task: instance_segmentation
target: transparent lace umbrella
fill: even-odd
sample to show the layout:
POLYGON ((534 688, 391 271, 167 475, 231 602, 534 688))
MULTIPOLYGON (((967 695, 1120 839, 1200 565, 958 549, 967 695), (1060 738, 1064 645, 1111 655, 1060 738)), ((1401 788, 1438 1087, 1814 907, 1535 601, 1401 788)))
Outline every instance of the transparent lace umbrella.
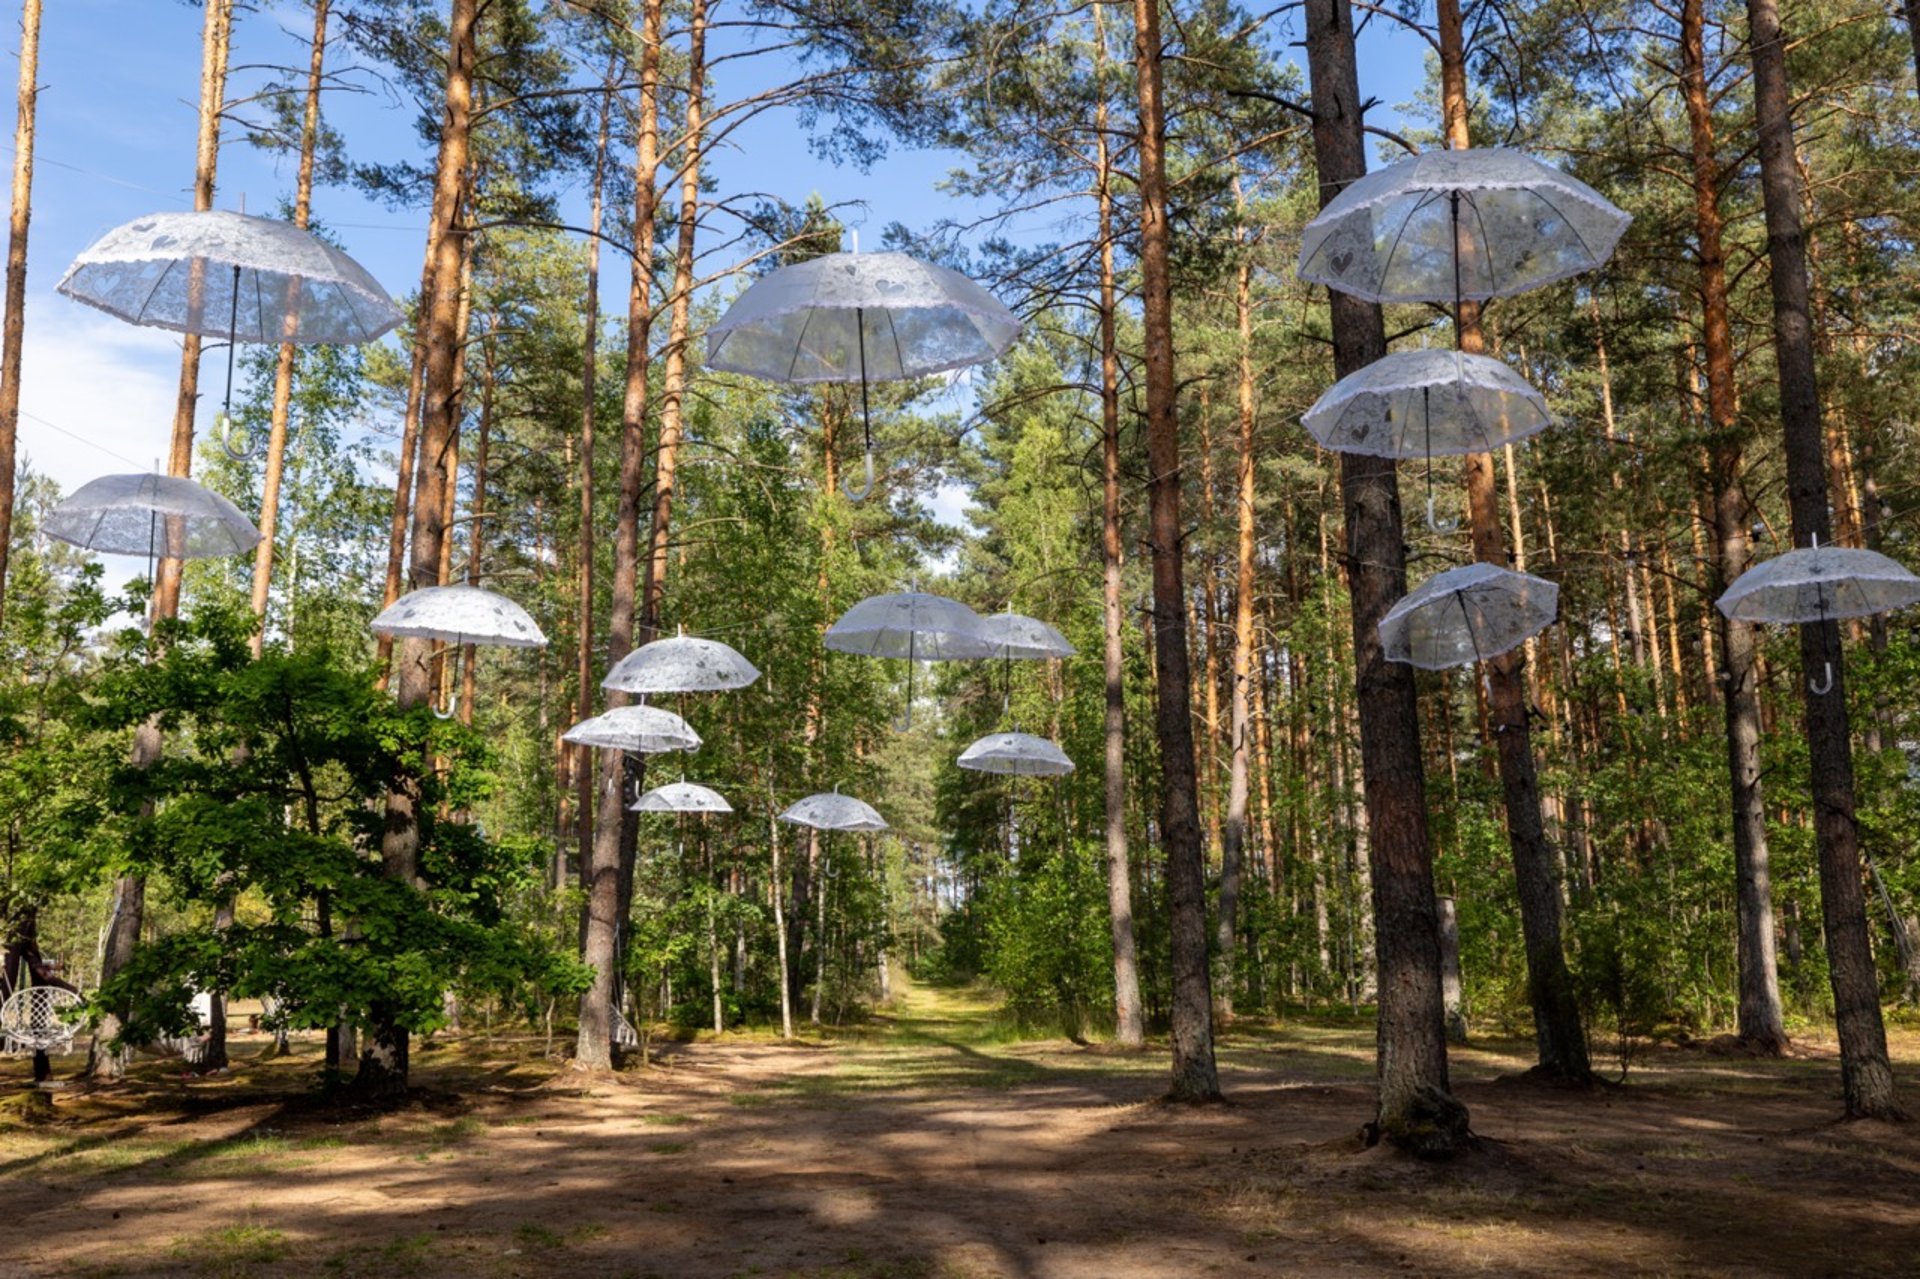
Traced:
POLYGON ((680 635, 647 643, 627 654, 606 674, 602 687, 642 695, 739 690, 749 686, 760 678, 760 671, 733 647, 715 640, 680 635))
POLYGON ((642 794, 630 807, 631 811, 651 813, 730 813, 734 811, 726 799, 717 792, 705 786, 681 781, 656 787, 642 794))
POLYGON ((1544 396, 1501 360, 1460 351, 1424 349, 1392 353, 1334 383, 1302 417, 1302 424, 1319 443, 1331 451, 1427 461, 1428 525, 1439 528, 1434 509, 1431 458, 1487 452, 1538 433, 1552 423, 1544 396))
POLYGON ((866 448, 865 487, 847 492, 857 502, 869 494, 875 480, 867 388, 870 382, 914 379, 991 361, 1007 351, 1021 331, 1020 321, 989 292, 958 272, 896 252, 828 254, 779 268, 753 283, 708 332, 708 366, 787 384, 856 383, 860 385, 866 448))
POLYGON ((1038 619, 1007 611, 999 613, 980 615, 978 633, 991 647, 993 657, 1008 660, 1036 660, 1071 657, 1078 651, 1057 629, 1038 619))
MULTIPOLYGON (((1920 601, 1920 578, 1889 557, 1869 550, 1817 545, 1790 551, 1748 568, 1715 603, 1729 619, 1757 624, 1796 624, 1817 623, 1897 611, 1920 601)), ((1808 684, 1817 696, 1832 690, 1832 658, 1828 659, 1822 680, 1808 684)))
POLYGON ((230 501, 189 479, 153 474, 124 474, 99 477, 81 486, 47 515, 42 531, 58 539, 96 552, 177 559, 229 557, 245 553, 259 541, 259 531, 230 501))
POLYGON ((1499 148, 1428 151, 1363 176, 1340 193, 1303 229, 1299 276, 1366 300, 1380 303, 1481 301, 1512 296, 1597 268, 1610 258, 1631 218, 1579 179, 1516 150, 1499 148))
POLYGON ((957 764, 960 768, 995 774, 1048 777, 1064 776, 1073 772, 1076 766, 1059 746, 1048 739, 1021 732, 1001 732, 985 736, 971 743, 958 757, 957 764))
MULTIPOLYGON (((378 614, 369 625, 373 634, 393 637, 444 641, 456 647, 467 645, 515 648, 541 648, 548 640, 525 610, 513 600, 488 590, 461 584, 420 588, 402 596, 378 614)), ((434 713, 441 718, 450 718, 458 707, 451 702, 444 711, 435 706, 434 713)))
POLYGON ((642 705, 616 706, 576 724, 563 734, 563 740, 585 746, 643 754, 696 750, 701 744, 701 738, 679 715, 657 707, 642 705))
POLYGON ((996 656, 995 648, 981 634, 981 619, 969 606, 944 596, 912 591, 867 597, 856 603, 827 630, 823 643, 830 650, 874 657, 905 659, 908 663, 907 705, 904 726, 911 724, 915 662, 923 660, 975 660, 996 656))
POLYGON ((840 794, 837 789, 831 792, 817 793, 797 801, 778 815, 781 821, 825 831, 877 832, 887 830, 888 825, 878 812, 861 800, 840 794))
POLYGON ((403 317, 397 305, 373 277, 350 256, 293 223, 227 211, 213 210, 148 214, 109 231, 74 259, 56 291, 136 325, 225 339, 229 342, 226 404, 220 422, 222 444, 240 458, 252 455, 230 441, 233 347, 237 343, 357 344, 373 341, 396 326, 403 317))
POLYGON ((1542 579, 1486 563, 1476 563, 1440 572, 1397 602, 1379 622, 1379 633, 1387 659, 1434 671, 1479 662, 1513 649, 1552 623, 1557 613, 1557 585, 1542 579))

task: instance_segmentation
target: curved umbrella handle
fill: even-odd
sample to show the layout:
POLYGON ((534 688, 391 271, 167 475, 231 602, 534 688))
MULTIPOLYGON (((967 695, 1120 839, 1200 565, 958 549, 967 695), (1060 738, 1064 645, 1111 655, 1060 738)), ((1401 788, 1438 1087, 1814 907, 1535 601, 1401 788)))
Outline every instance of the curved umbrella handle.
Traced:
POLYGON ((214 432, 224 451, 234 460, 244 462, 253 461, 260 456, 262 442, 256 434, 236 425, 228 413, 223 410, 216 415, 214 421, 214 432))
POLYGON ((454 690, 450 695, 448 703, 444 710, 430 702, 429 707, 435 718, 445 721, 453 719, 458 714, 459 696, 458 691, 454 690))
POLYGON ((1426 522, 1430 530, 1439 533, 1451 533, 1457 531, 1460 526, 1460 522, 1457 518, 1445 521, 1439 520, 1436 513, 1435 498, 1429 493, 1426 505, 1426 522))
POLYGON ((1816 696, 1824 696, 1832 690, 1834 679, 1833 667, 1831 662, 1826 662, 1822 679, 1818 681, 1809 679, 1808 684, 1809 692, 1816 696))
POLYGON ((870 495, 875 483, 875 464, 870 447, 865 456, 865 485, 857 489, 848 481, 843 481, 843 489, 849 500, 857 503, 862 502, 870 495))

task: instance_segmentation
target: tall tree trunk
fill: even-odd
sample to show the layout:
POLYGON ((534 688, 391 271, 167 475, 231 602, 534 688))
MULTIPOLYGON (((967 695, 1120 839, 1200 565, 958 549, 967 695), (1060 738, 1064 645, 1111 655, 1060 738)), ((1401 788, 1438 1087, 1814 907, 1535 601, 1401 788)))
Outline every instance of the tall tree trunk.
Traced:
MULTIPOLYGON (((1394 461, 1345 453, 1341 470, 1366 804, 1378 974, 1378 1112, 1367 1134, 1424 1157, 1444 1158, 1462 1151, 1470 1140, 1468 1112, 1450 1093, 1444 1026, 1437 910, 1427 830, 1416 696, 1411 667, 1385 661, 1378 635, 1380 617, 1405 593, 1405 552, 1394 461)), ((1347 0, 1307 0, 1306 39, 1314 119, 1312 131, 1322 206, 1366 171, 1362 109, 1357 77, 1351 8, 1347 0)), ((1336 292, 1329 296, 1336 375, 1348 375, 1384 356, 1386 345, 1380 308, 1336 292)))
MULTIPOLYGON (((482 350, 482 377, 473 470, 472 492, 468 510, 466 583, 476 589, 482 584, 484 567, 490 444, 498 381, 495 322, 490 319, 482 350)), ((473 721, 477 688, 477 646, 470 643, 462 646, 460 658, 459 716, 463 724, 470 726, 473 721)))
POLYGON ((1203 857, 1198 819, 1180 509, 1181 466, 1173 328, 1161 41, 1158 0, 1134 0, 1135 48, 1139 102, 1138 126, 1141 275, 1154 631, 1157 656, 1156 722, 1161 751, 1162 785, 1159 822, 1165 847, 1173 996, 1171 1098, 1192 1103, 1218 1100, 1220 1093, 1214 1054, 1203 857))
MULTIPOLYGON (((1831 619, 1800 627, 1805 734, 1811 761, 1813 815, 1830 975, 1841 1055, 1846 1114, 1851 1118, 1905 1118, 1895 1094, 1868 931, 1854 793, 1852 750, 1839 626, 1831 619), (1831 665, 1831 683, 1823 693, 1813 693, 1811 685, 1831 665)), ((1794 546, 1831 540, 1829 502, 1819 395, 1811 334, 1806 244, 1791 117, 1791 100, 1777 0, 1747 0, 1749 24, 1782 419, 1794 546)))
MULTIPOLYGON (((250 649, 256 659, 262 653, 274 556, 296 351, 291 339, 280 344, 277 359, 263 481, 258 543, 255 548, 251 602, 256 621, 250 649)), ((330 0, 314 0, 314 23, 296 183, 293 224, 302 228, 309 226, 330 0)))
MULTIPOLYGON (((460 196, 468 164, 479 0, 453 0, 450 14, 446 85, 432 208, 436 221, 428 230, 433 287, 423 300, 420 451, 417 494, 412 505, 410 588, 440 584, 447 486, 453 482, 447 466, 456 427, 459 369, 461 362, 462 265, 468 236, 460 196)), ((353 1087, 364 1095, 388 1095, 404 1091, 408 1084, 409 1033, 392 1008, 376 1004, 370 1011, 370 1027, 353 1087)), ((409 886, 418 884, 420 774, 416 771, 397 777, 388 792, 382 844, 383 870, 388 878, 409 886)), ((397 701, 403 709, 426 705, 433 691, 429 641, 407 640, 401 646, 397 664, 397 701)))
MULTIPOLYGON (((652 260, 659 160, 658 91, 664 0, 646 0, 642 13, 633 230, 634 257, 630 287, 619 487, 617 498, 607 651, 609 665, 618 661, 632 649, 640 566, 640 511, 646 484, 646 422, 650 357, 652 260)), ((583 886, 586 896, 583 960, 595 971, 592 984, 582 996, 574 1060, 583 1069, 609 1069, 613 1064, 613 1032, 619 976, 617 965, 625 922, 620 914, 622 849, 631 846, 634 817, 627 812, 625 794, 630 770, 623 752, 603 751, 599 760, 597 812, 583 886)), ((609 707, 627 704, 628 694, 609 690, 606 700, 609 707)))
MULTIPOLYGON (((1124 613, 1122 602, 1123 541, 1120 496, 1120 369, 1115 330, 1118 305, 1115 280, 1113 170, 1107 131, 1108 108, 1104 92, 1096 107, 1097 190, 1100 250, 1100 322, 1103 496, 1102 557, 1104 664, 1104 806, 1108 899, 1115 982, 1116 1040, 1124 1048, 1137 1049, 1144 1045, 1144 1029, 1134 932, 1126 814, 1124 613)), ((1105 5, 1094 5, 1096 68, 1103 73, 1106 65, 1105 5)))
MULTIPOLYGON (((1530 707, 1522 658, 1523 650, 1514 650, 1483 663, 1518 896, 1540 1073, 1567 1081, 1584 1082, 1592 1077, 1588 1050, 1562 942, 1561 900, 1553 849, 1546 838, 1536 764, 1531 741, 1530 707)), ((1442 105, 1448 144, 1456 150, 1470 147, 1464 41, 1458 0, 1439 0, 1437 12, 1442 74, 1442 105)), ((1466 473, 1472 546, 1477 561, 1506 567, 1507 559, 1501 527, 1492 454, 1478 452, 1467 457, 1466 473)), ((1478 304, 1459 302, 1458 333, 1459 349, 1476 354, 1485 349, 1478 304)))
MULTIPOLYGON (((1251 741, 1251 683, 1253 676, 1255 549, 1255 417, 1252 322, 1250 245, 1242 244, 1243 257, 1237 268, 1235 297, 1238 335, 1237 384, 1238 435, 1237 439, 1235 501, 1237 516, 1236 569, 1229 719, 1230 735, 1229 787, 1223 832, 1216 940, 1221 965, 1220 1004, 1231 1016, 1236 978, 1239 893, 1246 847, 1251 741)), ((1245 202, 1237 172, 1233 180, 1237 211, 1244 216, 1245 202)))
MULTIPOLYGON (((209 0, 205 5, 194 206, 199 211, 212 209, 217 167, 221 112, 224 102, 233 0, 209 0)), ((101 970, 102 983, 118 973, 131 958, 144 921, 145 877, 126 874, 115 879, 101 970)), ((182 338, 182 360, 168 462, 168 475, 183 477, 190 475, 201 347, 200 335, 188 334, 182 338)), ((119 1010, 109 1010, 97 1026, 89 1066, 93 1077, 118 1079, 124 1075, 125 1054, 105 1048, 120 1032, 123 1020, 119 1010)), ((181 560, 160 559, 149 613, 154 622, 177 617, 181 583, 181 560)), ((149 720, 136 731, 131 760, 136 768, 150 767, 161 756, 162 736, 158 720, 149 720)))
MULTIPOLYGON (((616 60, 610 56, 602 96, 590 201, 587 271, 584 298, 584 350, 581 374, 582 392, 580 478, 580 524, 576 622, 577 714, 583 719, 592 715, 595 699, 593 658, 595 567, 597 540, 595 533, 595 446, 597 347, 600 326, 599 297, 600 234, 604 215, 604 186, 616 60)), ((594 825, 592 748, 570 744, 561 748, 569 753, 575 789, 575 819, 579 861, 583 874, 591 855, 594 825)))
POLYGON ((42 0, 24 0, 21 16, 20 63, 5 296, 4 328, 0 330, 0 620, 4 616, 15 490, 16 450, 24 324, 25 294, 37 99, 37 62, 42 0))
MULTIPOLYGON (((1696 243, 1699 253, 1707 391, 1709 478, 1712 487, 1716 556, 1711 590, 1716 597, 1745 571, 1750 560, 1749 506, 1742 482, 1743 439, 1735 403, 1735 355, 1731 329, 1720 207, 1721 170, 1716 153, 1708 79, 1705 71, 1704 0, 1683 0, 1681 15, 1681 84, 1690 126, 1696 243)), ((1736 880, 1738 1036, 1754 1050, 1779 1056, 1787 1043, 1778 981, 1761 767, 1759 699, 1753 628, 1722 616, 1719 627, 1724 666, 1723 702, 1730 783, 1736 880)))

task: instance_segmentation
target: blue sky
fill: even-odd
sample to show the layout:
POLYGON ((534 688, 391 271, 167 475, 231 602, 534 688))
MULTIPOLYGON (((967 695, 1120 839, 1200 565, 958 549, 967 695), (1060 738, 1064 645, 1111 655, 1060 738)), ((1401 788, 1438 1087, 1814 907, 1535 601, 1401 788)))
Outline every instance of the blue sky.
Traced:
MULTIPOLYGON (((178 371, 178 339, 164 332, 134 328, 55 295, 54 287, 71 258, 105 230, 147 212, 191 206, 201 11, 178 0, 54 0, 43 16, 36 165, 22 392, 21 454, 69 490, 100 473, 150 468, 166 448, 178 371)), ((712 157, 711 168, 724 191, 751 187, 798 202, 817 192, 830 201, 863 200, 843 216, 873 243, 892 221, 919 227, 970 211, 936 189, 953 156, 897 149, 867 174, 815 160, 789 113, 766 114, 734 135, 732 147, 712 157)), ((315 213, 397 297, 416 287, 424 237, 424 210, 390 210, 343 188, 316 192, 315 213)), ((333 96, 325 110, 357 159, 419 157, 412 106, 381 93, 333 96)), ((299 4, 273 0, 243 15, 237 30, 232 93, 244 92, 260 79, 248 64, 304 64, 311 15, 299 4)), ((1422 78, 1423 45, 1391 24, 1377 23, 1362 35, 1362 87, 1385 105, 1380 123, 1397 124, 1395 105, 1411 100, 1422 78)), ((292 189, 291 163, 231 140, 221 152, 218 206, 270 214, 292 189)), ((217 353, 203 370, 202 423, 215 409, 221 369, 217 353)), ((0 0, 9 54, 17 48, 18 0, 0 0)), ((627 284, 616 265, 607 279, 608 303, 620 314, 627 284)), ((773 69, 731 63, 720 72, 764 81, 773 69)), ((739 95, 745 86, 722 79, 715 92, 723 99, 739 95)), ((943 515, 956 513, 959 495, 942 494, 943 515)), ((340 66, 349 53, 341 43, 330 65, 340 66)))

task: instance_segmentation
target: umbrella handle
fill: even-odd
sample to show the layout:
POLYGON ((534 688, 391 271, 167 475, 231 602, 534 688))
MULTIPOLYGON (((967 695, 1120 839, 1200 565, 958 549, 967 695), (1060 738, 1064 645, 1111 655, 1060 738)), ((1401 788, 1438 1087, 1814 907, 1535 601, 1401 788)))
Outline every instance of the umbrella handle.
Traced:
POLYGON ((875 464, 870 447, 865 456, 865 485, 857 489, 848 481, 843 481, 843 489, 848 499, 856 503, 864 501, 872 492, 875 482, 875 464))
POLYGON ((1826 662, 1822 679, 1818 681, 1808 679, 1808 689, 1814 696, 1824 696, 1832 690, 1834 679, 1833 667, 1831 662, 1826 662))
POLYGON ((223 410, 215 415, 214 432, 224 451, 234 460, 244 462, 253 461, 260 456, 262 442, 256 434, 236 425, 228 413, 223 410))
POLYGON ((1439 520, 1436 513, 1435 498, 1429 493, 1426 505, 1426 523, 1431 530, 1438 533, 1451 533, 1458 530, 1460 522, 1457 518, 1445 521, 1439 520))

